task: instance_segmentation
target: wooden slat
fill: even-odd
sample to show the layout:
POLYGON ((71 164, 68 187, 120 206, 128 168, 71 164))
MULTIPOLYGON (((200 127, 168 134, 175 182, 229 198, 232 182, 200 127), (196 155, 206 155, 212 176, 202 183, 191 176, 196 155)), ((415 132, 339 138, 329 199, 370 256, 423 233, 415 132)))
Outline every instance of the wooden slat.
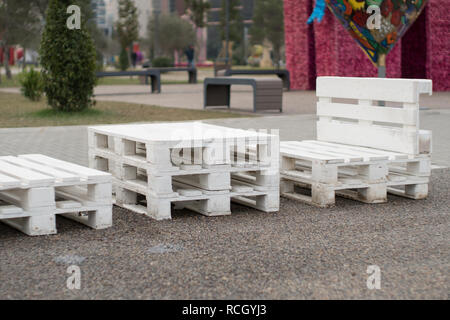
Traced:
POLYGON ((324 161, 332 163, 342 163, 346 160, 343 158, 333 157, 329 155, 325 155, 321 153, 314 152, 313 150, 305 150, 305 148, 301 148, 289 141, 285 141, 280 143, 280 155, 286 156, 298 159, 306 159, 311 161, 318 160, 324 161))
POLYGON ((57 182, 64 182, 66 183, 71 182, 75 182, 80 181, 80 177, 76 175, 63 171, 44 165, 29 161, 25 159, 12 156, 7 156, 3 157, 0 157, 0 160, 8 162, 15 165, 41 173, 45 175, 51 176, 55 177, 57 182))
POLYGON ((28 186, 32 187, 41 186, 45 186, 54 183, 55 179, 51 176, 45 175, 35 171, 18 166, 12 164, 8 162, 0 160, 0 173, 19 179, 22 183, 22 186, 28 186))
POLYGON ((31 154, 29 155, 22 155, 18 157, 20 157, 36 163, 45 165, 74 174, 76 174, 86 180, 99 181, 109 181, 111 178, 111 174, 81 166, 71 163, 59 160, 42 155, 38 154, 31 154))
POLYGON ((418 108, 416 109, 393 108, 389 107, 365 106, 360 105, 337 103, 328 103, 319 101, 317 104, 317 115, 322 116, 335 117, 360 120, 375 121, 416 126, 418 123, 418 108))
POLYGON ((339 98, 356 99, 377 100, 407 103, 417 103, 419 98, 419 94, 424 93, 432 94, 432 81, 421 79, 391 79, 347 77, 317 77, 317 88, 316 93, 318 97, 328 97, 339 98))
POLYGON ((298 142, 289 144, 286 146, 291 147, 300 152, 304 151, 317 153, 325 156, 329 156, 331 161, 331 159, 342 159, 346 163, 363 161, 363 157, 360 155, 350 155, 347 153, 340 152, 339 150, 333 150, 333 148, 323 146, 311 143, 306 143, 302 142, 298 142))
POLYGON ((360 152, 362 154, 367 154, 374 157, 378 159, 383 159, 387 158, 388 160, 407 159, 409 158, 409 155, 403 153, 399 153, 382 150, 363 147, 357 146, 340 144, 314 140, 305 140, 305 142, 309 142, 326 146, 332 146, 336 148, 342 148, 356 152, 360 152))
POLYGON ((344 144, 361 146, 386 150, 402 153, 413 154, 417 154, 419 140, 418 135, 418 131, 411 131, 374 125, 370 126, 362 126, 358 124, 344 123, 337 121, 317 121, 317 140, 321 141, 334 142, 344 144))
POLYGON ((0 189, 4 189, 19 188, 21 185, 21 181, 10 176, 2 174, 0 174, 0 189))
POLYGON ((373 154, 361 151, 356 151, 345 147, 345 146, 337 144, 335 145, 323 145, 314 141, 302 141, 302 145, 318 148, 339 154, 343 155, 349 158, 351 162, 362 161, 388 160, 389 157, 387 155, 383 156, 373 154))

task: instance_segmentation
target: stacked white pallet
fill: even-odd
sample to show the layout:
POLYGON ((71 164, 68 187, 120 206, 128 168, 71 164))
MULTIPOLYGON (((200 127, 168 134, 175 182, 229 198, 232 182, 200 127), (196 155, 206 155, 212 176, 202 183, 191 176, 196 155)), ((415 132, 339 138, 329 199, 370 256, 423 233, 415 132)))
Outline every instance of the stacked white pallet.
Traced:
POLYGON ((65 217, 79 222, 95 229, 102 229, 112 226, 112 216, 111 175, 102 172, 38 154, 0 157, 0 220, 5 223, 29 235, 44 235, 56 233, 56 220, 55 215, 59 214, 65 217))
POLYGON ((183 123, 101 126, 89 128, 89 151, 90 167, 114 174, 114 187, 116 204, 130 210, 148 215, 158 220, 171 219, 171 204, 177 203, 177 207, 186 207, 205 215, 213 216, 230 214, 230 201, 233 200, 266 212, 278 211, 279 207, 279 149, 277 136, 211 125, 195 122, 183 123))

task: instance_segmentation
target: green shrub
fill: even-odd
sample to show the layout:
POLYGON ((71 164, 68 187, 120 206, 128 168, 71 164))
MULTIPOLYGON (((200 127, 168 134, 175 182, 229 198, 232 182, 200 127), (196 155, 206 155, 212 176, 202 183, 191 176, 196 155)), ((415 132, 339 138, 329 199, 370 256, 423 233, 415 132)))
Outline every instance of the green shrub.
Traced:
POLYGON ((129 59, 128 54, 125 48, 123 48, 120 54, 119 59, 119 67, 121 71, 124 71, 128 69, 129 67, 129 59))
POLYGON ((152 67, 160 68, 165 67, 173 67, 174 63, 172 58, 168 57, 161 56, 161 57, 154 58, 152 61, 152 67))
POLYGON ((19 76, 19 82, 21 86, 21 91, 24 96, 29 99, 33 101, 39 101, 43 93, 43 81, 40 72, 36 71, 32 68, 28 71, 23 71, 19 76))
POLYGON ((44 87, 48 102, 51 107, 56 110, 67 111, 81 111, 93 105, 94 101, 92 100, 93 92, 97 79, 95 74, 96 66, 96 50, 89 31, 86 27, 86 19, 82 16, 80 29, 69 29, 66 22, 70 14, 66 13, 67 7, 72 4, 82 5, 82 1, 78 0, 50 0, 46 15, 46 23, 41 42, 40 54, 44 87))

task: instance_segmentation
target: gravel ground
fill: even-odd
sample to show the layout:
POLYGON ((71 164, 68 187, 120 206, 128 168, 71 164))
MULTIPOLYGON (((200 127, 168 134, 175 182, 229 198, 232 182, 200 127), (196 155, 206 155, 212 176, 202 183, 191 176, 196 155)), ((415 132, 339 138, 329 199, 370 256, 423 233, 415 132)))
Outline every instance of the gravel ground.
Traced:
POLYGON ((146 217, 118 208, 114 209, 114 228, 96 231, 63 218, 57 218, 58 234, 53 236, 28 237, 0 223, 0 299, 266 299, 449 299, 450 238, 449 199, 450 169, 433 171, 430 198, 417 201, 390 196, 387 204, 370 205, 339 198, 336 207, 331 209, 319 209, 282 198, 280 213, 268 214, 234 204, 232 216, 209 218, 187 211, 175 211, 173 221, 155 222, 146 217), (66 289, 67 268, 71 264, 77 264, 81 269, 81 290, 66 289), (366 284, 368 264, 381 267, 381 290, 368 290, 366 284))

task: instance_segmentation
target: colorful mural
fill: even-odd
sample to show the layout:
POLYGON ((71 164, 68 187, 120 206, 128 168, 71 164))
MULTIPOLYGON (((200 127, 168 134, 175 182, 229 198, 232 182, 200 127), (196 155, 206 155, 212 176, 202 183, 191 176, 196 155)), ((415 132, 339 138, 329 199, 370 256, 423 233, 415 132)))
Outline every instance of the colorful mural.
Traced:
MULTIPOLYGON (((414 22, 420 14, 428 0, 326 0, 327 6, 344 27, 363 50, 374 65, 384 64, 385 55, 394 47, 397 42, 414 22), (379 7, 380 15, 380 23, 379 28, 368 28, 368 22, 370 16, 375 15, 375 11, 367 12, 368 6, 375 6, 379 7)), ((370 23, 376 19, 371 19, 370 23)))

